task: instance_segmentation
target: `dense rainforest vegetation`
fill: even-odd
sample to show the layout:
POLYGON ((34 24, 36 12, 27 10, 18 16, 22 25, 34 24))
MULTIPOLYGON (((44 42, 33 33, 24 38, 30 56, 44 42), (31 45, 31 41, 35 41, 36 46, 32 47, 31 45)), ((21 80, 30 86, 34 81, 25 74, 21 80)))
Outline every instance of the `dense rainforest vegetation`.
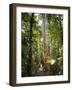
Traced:
POLYGON ((57 75, 62 75, 63 73, 63 15, 59 14, 45 14, 37 13, 39 14, 33 13, 22 13, 21 16, 21 47, 22 45, 21 50, 22 59, 21 63, 22 65, 21 70, 22 68, 21 76, 23 77, 36 76, 57 75))

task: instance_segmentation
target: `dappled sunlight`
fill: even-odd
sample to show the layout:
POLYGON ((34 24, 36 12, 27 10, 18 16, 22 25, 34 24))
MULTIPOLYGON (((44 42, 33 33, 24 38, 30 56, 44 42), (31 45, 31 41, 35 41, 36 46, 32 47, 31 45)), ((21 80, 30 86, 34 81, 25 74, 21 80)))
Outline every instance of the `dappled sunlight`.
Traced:
POLYGON ((22 77, 31 76, 38 76, 55 75, 62 75, 63 73, 63 23, 62 25, 63 21, 63 15, 57 14, 58 15, 54 14, 56 15, 50 14, 42 14, 28 13, 30 14, 26 13, 22 13, 22 22, 21 29, 22 45, 22 71, 21 75, 22 77))
POLYGON ((51 58, 50 63, 51 65, 55 64, 56 60, 52 59, 51 58))

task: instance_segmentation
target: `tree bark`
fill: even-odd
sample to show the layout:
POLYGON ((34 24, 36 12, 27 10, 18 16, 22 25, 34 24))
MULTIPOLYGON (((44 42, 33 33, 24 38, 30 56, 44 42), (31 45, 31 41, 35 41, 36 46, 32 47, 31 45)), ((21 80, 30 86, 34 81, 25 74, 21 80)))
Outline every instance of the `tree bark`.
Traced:
POLYGON ((44 69, 45 71, 45 65, 48 59, 48 42, 47 38, 48 40, 46 33, 46 28, 47 24, 46 26, 47 23, 46 18, 46 14, 41 15, 43 16, 43 20, 42 31, 43 45, 43 51, 42 49, 43 53, 42 51, 42 57, 41 62, 44 69))
POLYGON ((28 76, 32 76, 31 66, 32 64, 32 30, 34 18, 34 13, 32 13, 30 19, 30 26, 29 39, 29 56, 27 69, 28 76))

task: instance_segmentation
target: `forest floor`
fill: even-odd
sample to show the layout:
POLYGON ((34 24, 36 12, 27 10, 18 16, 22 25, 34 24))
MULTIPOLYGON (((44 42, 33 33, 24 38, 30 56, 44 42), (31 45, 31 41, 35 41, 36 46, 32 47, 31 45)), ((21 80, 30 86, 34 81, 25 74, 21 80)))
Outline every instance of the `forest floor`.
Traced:
POLYGON ((49 71, 43 72, 45 71, 38 71, 36 74, 36 76, 48 76, 49 75, 49 71))

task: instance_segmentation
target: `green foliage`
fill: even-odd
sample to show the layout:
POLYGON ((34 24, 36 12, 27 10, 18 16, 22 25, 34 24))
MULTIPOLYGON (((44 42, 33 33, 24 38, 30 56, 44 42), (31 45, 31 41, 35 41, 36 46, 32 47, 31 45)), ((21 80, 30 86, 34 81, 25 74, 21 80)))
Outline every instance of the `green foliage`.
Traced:
POLYGON ((22 13, 21 24, 21 40, 22 48, 21 46, 22 54, 21 52, 22 58, 22 74, 23 78, 25 76, 29 76, 27 71, 29 63, 28 64, 29 56, 29 50, 31 47, 32 51, 32 59, 30 64, 31 68, 31 72, 32 76, 41 75, 59 75, 63 74, 63 54, 62 56, 63 52, 63 15, 49 14, 34 14, 33 22, 33 26, 31 27, 30 24, 31 17, 31 13, 22 13), (30 28, 33 28, 32 29, 32 44, 30 47, 29 34, 30 36, 30 28), (52 58, 54 61, 53 65, 52 63, 52 58), (42 71, 39 71, 41 67, 42 71), (42 74, 39 73, 42 72, 42 74), (45 22, 45 26, 44 24, 45 22))

